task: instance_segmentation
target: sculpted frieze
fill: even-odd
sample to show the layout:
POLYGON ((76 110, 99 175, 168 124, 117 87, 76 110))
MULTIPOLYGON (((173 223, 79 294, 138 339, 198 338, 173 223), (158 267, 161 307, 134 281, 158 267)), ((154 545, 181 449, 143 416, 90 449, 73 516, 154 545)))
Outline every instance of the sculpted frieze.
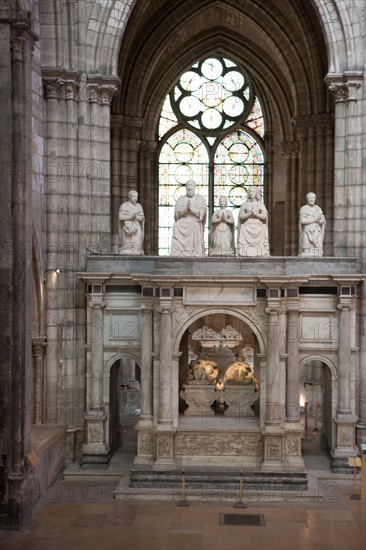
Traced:
POLYGON ((262 446, 259 435, 235 434, 208 434, 186 433, 181 433, 176 436, 175 443, 175 454, 189 454, 201 456, 218 456, 222 455, 231 456, 260 456, 262 451, 262 446))
POLYGON ((139 449, 139 454, 152 454, 153 452, 153 440, 151 435, 141 435, 143 436, 139 437, 138 443, 139 449))

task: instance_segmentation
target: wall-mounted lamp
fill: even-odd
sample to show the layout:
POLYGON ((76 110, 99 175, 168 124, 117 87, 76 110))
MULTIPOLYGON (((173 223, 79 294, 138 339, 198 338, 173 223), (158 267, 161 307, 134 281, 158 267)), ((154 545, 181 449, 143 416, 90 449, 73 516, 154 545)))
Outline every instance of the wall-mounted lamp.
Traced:
POLYGON ((45 273, 51 272, 59 274, 61 272, 60 268, 54 268, 52 269, 46 269, 44 273, 47 274, 45 273))
MULTIPOLYGON (((55 268, 53 269, 46 269, 44 272, 44 282, 46 282, 46 276, 51 273, 52 275, 52 273, 56 275, 57 275, 62 272, 60 268, 55 268)), ((53 279, 51 276, 51 280, 53 279)), ((55 276, 55 280, 56 282, 56 278, 55 276)))

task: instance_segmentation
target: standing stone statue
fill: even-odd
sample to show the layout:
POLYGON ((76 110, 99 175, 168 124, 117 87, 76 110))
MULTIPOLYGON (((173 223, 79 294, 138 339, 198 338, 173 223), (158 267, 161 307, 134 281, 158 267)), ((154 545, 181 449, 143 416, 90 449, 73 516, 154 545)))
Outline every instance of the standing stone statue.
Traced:
POLYGON ((234 256, 235 252, 234 247, 234 219, 231 211, 227 207, 227 197, 223 196, 219 199, 220 208, 214 212, 211 221, 211 244, 210 255, 234 256))
POLYGON ((207 206, 206 202, 203 196, 195 193, 196 182, 189 179, 186 183, 186 195, 178 198, 175 208, 175 221, 173 229, 171 256, 182 257, 201 257, 205 254, 204 243, 204 228, 206 220, 207 206))
POLYGON ((316 194, 312 192, 306 194, 307 204, 300 208, 299 225, 299 256, 304 257, 321 257, 323 254, 323 245, 326 222, 324 215, 320 207, 315 204, 316 200, 316 194))
POLYGON ((268 218, 268 213, 266 207, 260 201, 260 192, 257 187, 252 186, 248 190, 248 196, 247 201, 240 207, 238 218, 238 237, 237 248, 238 256, 253 257, 262 257, 269 256, 268 218))
POLYGON ((129 200, 121 204, 119 211, 119 218, 120 254, 131 255, 143 255, 144 227, 144 222, 145 218, 142 206, 137 202, 138 194, 136 190, 130 190, 128 193, 129 200))

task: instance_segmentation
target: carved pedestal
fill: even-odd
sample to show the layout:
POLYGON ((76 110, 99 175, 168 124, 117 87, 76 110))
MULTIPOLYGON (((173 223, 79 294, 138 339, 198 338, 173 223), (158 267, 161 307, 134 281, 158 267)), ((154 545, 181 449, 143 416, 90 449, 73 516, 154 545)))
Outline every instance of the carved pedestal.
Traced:
POLYGON ((288 422, 290 423, 286 423, 285 430, 286 430, 283 445, 284 460, 287 464, 286 469, 289 471, 305 471, 305 466, 303 458, 301 452, 301 440, 302 426, 298 423, 288 422))
POLYGON ((284 447, 285 443, 284 438, 284 433, 277 426, 266 426, 265 431, 263 435, 264 439, 264 460, 261 466, 262 471, 272 472, 285 471, 288 469, 284 457, 284 447))
POLYGON ((169 469, 174 469, 175 465, 174 456, 174 450, 173 443, 174 433, 171 431, 164 431, 157 432, 155 442, 155 453, 156 459, 154 465, 154 469, 160 470, 169 469))
POLYGON ((152 422, 148 421, 140 420, 136 427, 137 433, 137 454, 134 460, 134 464, 151 464, 154 459, 154 434, 152 430, 152 422))
POLYGON ((332 471, 338 473, 351 473, 351 470, 348 465, 348 457, 353 457, 358 456, 358 450, 355 443, 355 419, 351 418, 351 416, 343 418, 339 414, 336 423, 337 434, 336 441, 336 446, 333 453, 331 453, 332 457, 332 471))
POLYGON ((85 416, 85 418, 87 425, 87 441, 82 450, 82 454, 81 467, 85 469, 104 469, 108 468, 111 454, 109 446, 106 442, 105 433, 105 423, 107 416, 103 407, 90 409, 85 416))

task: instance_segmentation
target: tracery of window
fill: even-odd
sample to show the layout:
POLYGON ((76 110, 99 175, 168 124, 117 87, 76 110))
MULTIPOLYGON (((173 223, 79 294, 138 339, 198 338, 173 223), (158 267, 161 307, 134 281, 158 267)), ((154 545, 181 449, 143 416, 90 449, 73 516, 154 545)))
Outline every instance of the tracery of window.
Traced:
MULTIPOLYGON (((246 201, 248 186, 255 185, 263 190, 264 160, 262 141, 265 131, 263 115, 259 99, 255 95, 250 79, 239 65, 225 58, 217 57, 210 57, 195 64, 181 76, 165 99, 160 116, 158 132, 160 143, 159 170, 159 255, 170 254, 171 237, 174 220, 174 210, 176 199, 185 192, 185 184, 188 179, 194 179, 197 183, 197 192, 205 196, 208 204, 208 221, 219 202, 220 195, 228 196, 228 207, 232 209, 236 219, 239 207, 246 201)), ((206 251, 208 243, 208 226, 205 235, 206 251)))

